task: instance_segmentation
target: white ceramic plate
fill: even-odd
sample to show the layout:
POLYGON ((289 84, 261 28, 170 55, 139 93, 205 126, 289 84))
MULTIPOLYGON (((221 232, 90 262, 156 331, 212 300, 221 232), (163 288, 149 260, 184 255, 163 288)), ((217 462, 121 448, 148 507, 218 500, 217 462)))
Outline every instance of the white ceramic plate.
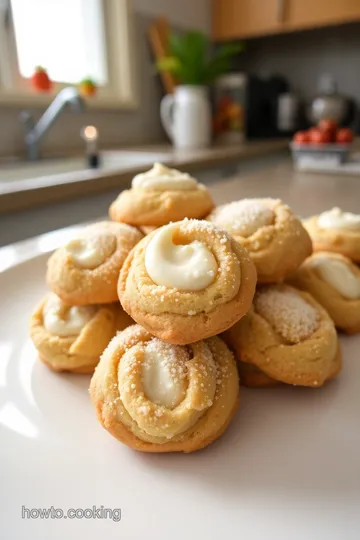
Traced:
POLYGON ((35 304, 46 291, 44 273, 48 250, 65 239, 58 233, 0 251, 0 262, 5 269, 0 276, 0 370, 1 538, 25 540, 105 539, 208 540, 239 538, 246 540, 360 540, 360 337, 342 337, 344 368, 339 378, 320 390, 288 387, 264 390, 242 390, 241 406, 233 423, 223 438, 205 450, 191 455, 146 455, 129 450, 105 432, 97 422, 88 394, 89 376, 54 374, 40 363, 28 336, 28 318, 35 304), (38 509, 93 509, 93 506, 121 510, 121 520, 90 518, 45 519, 22 517, 22 506, 25 516, 38 515, 38 509))

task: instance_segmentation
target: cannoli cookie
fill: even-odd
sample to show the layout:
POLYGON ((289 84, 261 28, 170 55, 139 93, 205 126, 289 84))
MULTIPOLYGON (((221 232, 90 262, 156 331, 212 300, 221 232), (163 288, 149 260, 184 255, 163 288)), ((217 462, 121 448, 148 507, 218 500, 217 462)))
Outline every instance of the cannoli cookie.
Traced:
MULTIPOLYGON (((254 388, 269 388, 283 383, 269 376, 254 365, 243 361, 237 358, 238 367, 241 384, 247 387, 254 388)), ((336 377, 341 370, 341 361, 342 363, 340 345, 338 344, 337 352, 335 357, 327 380, 330 380, 336 377)))
POLYGON ((262 199, 245 199, 218 207, 208 216, 209 220, 229 231, 238 243, 247 249, 257 269, 258 283, 272 283, 282 281, 287 274, 297 268, 312 252, 311 240, 305 229, 289 207, 279 200, 268 198, 262 199))
POLYGON ((188 344, 217 334, 231 326, 249 310, 255 290, 256 278, 256 270, 246 250, 231 238, 227 232, 206 221, 184 220, 160 228, 144 238, 132 251, 126 260, 120 274, 118 289, 121 304, 132 318, 157 337, 174 344, 188 344))
POLYGON ((233 355, 221 339, 215 337, 186 346, 172 345, 155 338, 139 325, 133 325, 115 336, 103 354, 91 381, 90 394, 100 422, 114 437, 134 449, 146 452, 191 452, 203 448, 221 436, 229 424, 238 406, 239 386, 236 364, 233 355))
POLYGON ((333 322, 325 310, 307 293, 295 289, 287 285, 271 285, 259 288, 255 296, 253 307, 247 315, 226 333, 225 339, 231 346, 239 360, 253 365, 270 378, 284 383, 303 386, 318 387, 322 386, 326 380, 334 377, 341 369, 341 356, 336 332, 333 322))
POLYGON ((242 385, 247 387, 254 388, 266 388, 275 386, 279 384, 279 382, 262 371, 256 366, 252 364, 242 361, 237 358, 238 367, 240 380, 242 385))
POLYGON ((117 283, 120 269, 129 252, 139 241, 144 236, 136 228, 123 224, 111 222, 99 222, 84 228, 79 234, 65 245, 54 252, 48 260, 47 281, 50 288, 55 293, 66 303, 73 305, 103 304, 118 301, 117 292, 117 283))
POLYGON ((111 219, 137 226, 160 226, 173 221, 178 221, 186 218, 202 218, 210 212, 214 205, 211 197, 205 186, 199 183, 188 174, 166 167, 156 162, 151 170, 134 177, 131 189, 123 191, 111 205, 109 211, 111 219))
POLYGON ((307 259, 297 271, 289 277, 289 283, 296 287, 308 292, 325 308, 333 320, 336 326, 348 333, 360 332, 360 269, 347 258, 339 254, 328 252, 317 252, 307 259))
POLYGON ((54 371, 68 371, 82 373, 92 373, 99 360, 100 356, 110 340, 118 330, 122 330, 133 323, 130 317, 124 312, 119 304, 76 306, 65 305, 55 294, 50 293, 37 306, 30 320, 30 336, 39 354, 40 360, 54 371))
POLYGON ((138 226, 138 228, 145 237, 147 235, 154 231, 157 227, 155 226, 149 226, 146 225, 142 226, 138 226))
POLYGON ((348 212, 344 212, 339 208, 336 207, 331 210, 304 220, 303 225, 307 230, 311 237, 314 251, 330 251, 339 253, 349 258, 355 262, 360 263, 360 214, 355 214, 348 212))

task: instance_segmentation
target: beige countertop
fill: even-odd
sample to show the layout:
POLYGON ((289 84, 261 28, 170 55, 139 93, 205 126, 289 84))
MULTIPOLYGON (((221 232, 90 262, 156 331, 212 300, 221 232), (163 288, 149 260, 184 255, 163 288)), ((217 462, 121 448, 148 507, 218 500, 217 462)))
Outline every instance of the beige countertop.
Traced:
MULTIPOLYGON (((58 174, 5 182, 0 184, 0 214, 3 214, 81 197, 87 195, 104 192, 117 188, 120 190, 129 186, 131 180, 134 175, 149 168, 150 165, 133 166, 123 166, 109 170, 103 169, 86 169, 58 174)), ((146 146, 126 149, 163 154, 165 158, 163 161, 166 165, 188 171, 194 171, 223 165, 254 157, 258 157, 287 149, 288 141, 284 139, 278 140, 256 141, 234 146, 216 146, 201 150, 175 150, 169 145, 146 146)))
POLYGON ((212 185, 210 190, 217 204, 222 204, 234 200, 251 197, 265 197, 280 198, 290 205, 296 213, 302 217, 307 217, 321 212, 334 206, 338 206, 345 210, 356 213, 360 213, 360 175, 333 174, 302 172, 294 170, 291 158, 281 158, 273 164, 245 174, 239 174, 212 185))
MULTIPOLYGON (((275 164, 256 171, 243 174, 239 174, 211 185, 209 188, 217 205, 248 197, 265 197, 280 198, 290 205, 299 216, 306 217, 319 213, 334 206, 338 206, 345 210, 360 213, 360 178, 350 175, 339 175, 313 174, 294 171, 291 160, 285 158, 280 160, 275 164)), ((0 248, 0 272, 32 257, 52 251, 70 239, 79 226, 75 226, 59 230, 0 248)))

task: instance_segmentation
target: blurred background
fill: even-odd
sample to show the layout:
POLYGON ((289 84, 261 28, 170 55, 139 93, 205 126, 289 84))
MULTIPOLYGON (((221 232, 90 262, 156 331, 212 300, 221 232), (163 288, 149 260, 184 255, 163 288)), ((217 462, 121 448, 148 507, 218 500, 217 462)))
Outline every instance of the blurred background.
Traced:
POLYGON ((360 49, 360 2, 355 0, 129 0, 0 0, 0 246, 84 220, 105 216, 109 201, 122 189, 127 187, 133 175, 159 161, 197 172, 200 179, 209 182, 220 179, 239 168, 239 162, 254 156, 272 155, 287 148, 290 140, 294 138, 292 152, 295 165, 301 168, 343 168, 360 175, 359 158, 350 148, 359 130, 360 71, 357 66, 360 49))

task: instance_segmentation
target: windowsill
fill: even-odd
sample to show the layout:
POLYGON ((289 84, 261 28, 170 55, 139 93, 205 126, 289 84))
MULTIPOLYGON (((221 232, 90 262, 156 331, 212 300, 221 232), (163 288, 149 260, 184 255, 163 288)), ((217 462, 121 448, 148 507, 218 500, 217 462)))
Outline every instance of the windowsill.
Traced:
MULTIPOLYGON (((56 96, 56 92, 45 94, 6 92, 0 90, 0 107, 3 105, 18 107, 16 106, 25 107, 47 107, 53 100, 56 96)), ((104 97, 99 97, 83 98, 87 107, 91 109, 134 110, 138 108, 138 102, 134 99, 122 100, 118 98, 104 97)))

